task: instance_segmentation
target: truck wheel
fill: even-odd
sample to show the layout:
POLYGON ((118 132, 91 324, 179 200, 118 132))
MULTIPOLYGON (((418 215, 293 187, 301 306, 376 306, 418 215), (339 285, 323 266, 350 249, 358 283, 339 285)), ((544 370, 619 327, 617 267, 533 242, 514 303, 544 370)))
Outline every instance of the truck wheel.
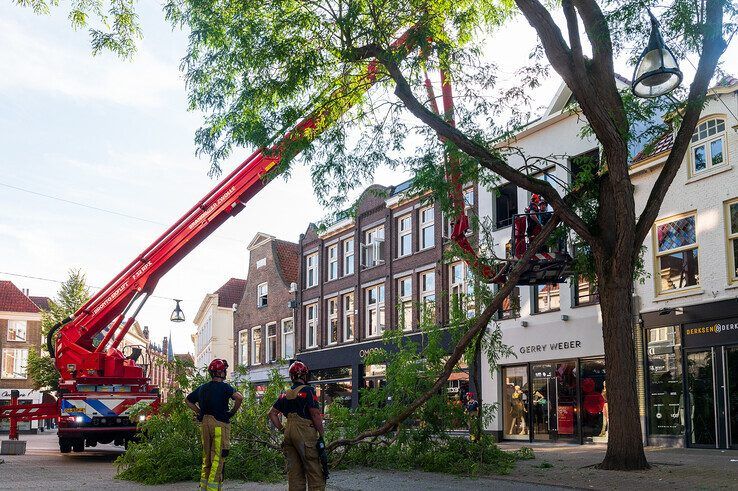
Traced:
POLYGON ((72 449, 72 443, 69 439, 65 438, 60 438, 59 441, 60 452, 63 453, 70 453, 72 449))
POLYGON ((83 452, 84 450, 84 440, 82 439, 75 439, 72 445, 74 452, 83 452))

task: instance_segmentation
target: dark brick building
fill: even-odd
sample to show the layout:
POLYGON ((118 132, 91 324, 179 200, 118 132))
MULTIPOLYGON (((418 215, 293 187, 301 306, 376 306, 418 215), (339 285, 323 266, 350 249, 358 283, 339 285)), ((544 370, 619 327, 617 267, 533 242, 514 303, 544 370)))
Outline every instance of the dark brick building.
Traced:
MULTIPOLYGON (((406 192, 410 186, 409 182, 393 187, 374 185, 366 189, 359 199, 354 216, 348 216, 320 231, 312 223, 300 240, 300 287, 297 314, 299 358, 308 364, 324 405, 334 401, 355 406, 358 402, 358 389, 382 382, 384 366, 364 366, 363 359, 370 350, 383 345, 382 334, 386 329, 404 329, 408 336, 419 337, 420 316, 432 316, 439 323, 444 324, 448 318, 450 294, 469 291, 471 281, 462 262, 444 263, 443 258, 449 227, 439 207, 418 198, 408 198, 406 192)), ((468 374, 453 376, 450 386, 451 392, 465 389, 461 384, 468 386, 468 374)), ((474 189, 470 187, 466 193, 469 208, 476 207, 474 189)))
POLYGON ((295 343, 293 305, 298 280, 299 258, 299 244, 284 241, 263 233, 258 233, 247 247, 250 253, 247 279, 243 296, 236 311, 234 325, 234 359, 236 363, 248 367, 249 381, 258 384, 268 380, 269 371, 274 368, 280 368, 286 377, 286 362, 294 357, 295 343))

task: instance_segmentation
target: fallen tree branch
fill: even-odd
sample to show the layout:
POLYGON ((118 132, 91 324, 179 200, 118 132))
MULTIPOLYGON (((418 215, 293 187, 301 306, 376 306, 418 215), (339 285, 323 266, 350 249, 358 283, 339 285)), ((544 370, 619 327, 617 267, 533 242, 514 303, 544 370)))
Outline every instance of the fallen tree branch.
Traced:
POLYGON ((554 211, 552 218, 535 238, 524 255, 511 271, 506 281, 474 323, 472 327, 462 336, 444 365, 444 369, 431 388, 406 407, 402 412, 390 418, 381 427, 371 430, 367 430, 352 438, 344 438, 331 442, 326 448, 329 453, 338 448, 357 444, 369 438, 381 436, 389 432, 397 425, 409 417, 432 397, 442 389, 470 343, 482 331, 486 328, 493 315, 500 307, 505 298, 510 294, 532 257, 545 242, 559 223, 560 219, 558 212, 554 211))

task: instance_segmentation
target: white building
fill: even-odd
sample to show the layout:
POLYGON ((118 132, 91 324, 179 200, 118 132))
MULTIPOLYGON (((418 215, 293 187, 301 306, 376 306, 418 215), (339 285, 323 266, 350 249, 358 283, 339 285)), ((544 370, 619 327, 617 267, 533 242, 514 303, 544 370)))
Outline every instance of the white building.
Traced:
POLYGON ((205 296, 197 313, 194 320, 197 330, 193 337, 195 352, 195 367, 200 368, 206 367, 214 359, 225 359, 230 367, 234 367, 233 350, 234 313, 243 296, 246 281, 238 278, 231 278, 215 292, 205 296))

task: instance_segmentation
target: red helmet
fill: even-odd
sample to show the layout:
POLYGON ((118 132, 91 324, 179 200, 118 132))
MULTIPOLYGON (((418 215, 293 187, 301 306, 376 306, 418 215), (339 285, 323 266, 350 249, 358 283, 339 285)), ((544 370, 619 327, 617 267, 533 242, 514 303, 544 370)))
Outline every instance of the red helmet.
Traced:
POLYGON ((466 395, 467 398, 472 398, 474 397, 474 393, 472 392, 467 392, 466 395))
POLYGON ((541 200, 541 196, 540 196, 537 194, 532 194, 531 199, 531 203, 538 204, 541 200))
POLYGON ((222 359, 215 359, 211 361, 208 367, 208 371, 212 377, 216 377, 225 378, 225 373, 228 368, 228 364, 226 360, 222 359))
POLYGON ((289 375, 292 380, 301 379, 307 382, 307 379, 309 372, 307 365, 300 361, 294 361, 289 368, 289 375))

